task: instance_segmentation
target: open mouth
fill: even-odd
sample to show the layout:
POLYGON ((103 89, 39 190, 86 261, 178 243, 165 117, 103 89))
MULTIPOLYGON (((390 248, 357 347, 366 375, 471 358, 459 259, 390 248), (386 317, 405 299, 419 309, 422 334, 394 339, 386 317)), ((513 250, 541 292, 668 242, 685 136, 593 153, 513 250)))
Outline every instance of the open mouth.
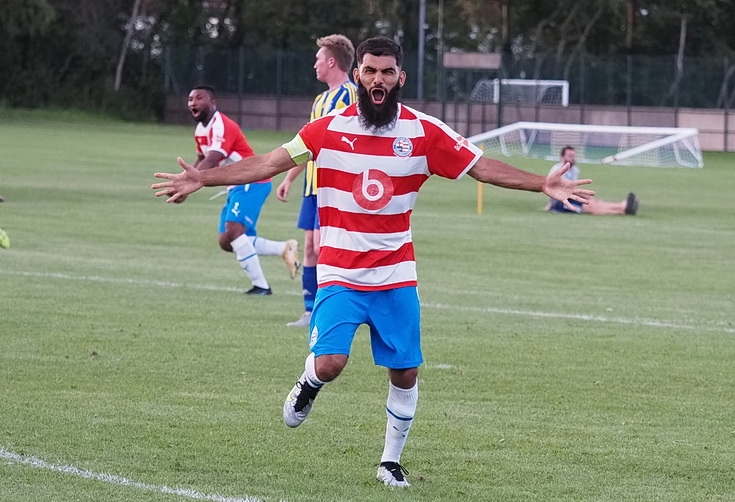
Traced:
POLYGON ((381 88, 373 88, 370 92, 372 102, 376 105, 381 105, 385 100, 387 94, 385 90, 381 88))
POLYGON ((200 110, 193 108, 190 109, 191 115, 195 118, 197 118, 200 113, 200 110))

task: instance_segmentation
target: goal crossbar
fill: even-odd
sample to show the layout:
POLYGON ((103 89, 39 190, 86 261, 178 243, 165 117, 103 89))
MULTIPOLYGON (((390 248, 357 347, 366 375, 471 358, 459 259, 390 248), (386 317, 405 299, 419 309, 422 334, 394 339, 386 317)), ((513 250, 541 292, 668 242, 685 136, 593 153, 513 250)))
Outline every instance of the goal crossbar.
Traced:
POLYGON ((553 150, 560 143, 569 144, 577 149, 581 162, 598 162, 610 164, 635 165, 702 167, 703 162, 697 128, 591 125, 535 122, 518 122, 467 138, 471 142, 507 156, 517 155, 550 158, 558 157, 558 152, 553 150), (651 156, 651 151, 657 154, 651 156))
POLYGON ((559 101, 555 103, 565 107, 569 106, 569 82, 564 80, 521 79, 486 79, 478 81, 470 95, 470 100, 478 102, 489 102, 491 99, 494 104, 500 103, 501 99, 501 86, 504 90, 502 94, 511 96, 520 101, 518 104, 538 104, 546 102, 548 98, 547 93, 555 89, 559 90, 554 94, 554 98, 558 94, 559 101), (533 96, 516 96, 520 89, 533 92, 533 96), (491 92, 486 92, 489 86, 491 92), (522 101, 525 99, 529 101, 522 101))

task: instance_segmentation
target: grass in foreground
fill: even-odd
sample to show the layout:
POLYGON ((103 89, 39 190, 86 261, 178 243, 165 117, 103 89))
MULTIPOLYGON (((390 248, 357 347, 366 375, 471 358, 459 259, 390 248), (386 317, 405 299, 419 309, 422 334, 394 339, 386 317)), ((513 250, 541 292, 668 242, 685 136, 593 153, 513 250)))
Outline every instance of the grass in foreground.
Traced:
MULTIPOLYGON (((735 500, 733 400, 735 233, 732 216, 733 155, 708 154, 704 170, 581 166, 603 199, 621 199, 632 189, 642 200, 639 217, 629 218, 546 214, 542 196, 485 188, 484 214, 475 214, 475 182, 430 180, 420 198, 413 218, 423 311, 425 365, 421 372, 419 410, 403 458, 414 487, 396 493, 373 479, 382 447, 386 373, 372 364, 366 330, 360 330, 347 371, 321 394, 307 423, 291 431, 280 418, 282 401, 301 371, 307 348, 307 331, 284 327, 301 313, 300 281, 290 281, 280 259, 262 259, 276 294, 268 298, 245 298, 241 293, 248 285, 232 256, 217 250, 216 225, 222 199, 208 201, 215 188, 193 196, 183 205, 166 205, 151 192, 152 172, 176 170, 175 157, 193 158, 192 128, 141 125, 78 117, 32 117, 16 112, 0 129, 0 191, 8 201, 0 206, 0 225, 12 238, 12 248, 0 251, 0 390, 0 450, 147 484, 152 490, 83 478, 0 457, 0 499, 17 501, 186 500, 155 487, 179 487, 224 497, 296 501, 355 500, 639 501, 735 500)), ((302 236, 294 227, 300 200, 296 191, 287 205, 270 198, 263 213, 258 233, 276 239, 302 236)), ((291 136, 287 134, 248 132, 255 150, 263 153, 291 136)), ((519 160, 520 166, 545 174, 547 163, 519 160)))

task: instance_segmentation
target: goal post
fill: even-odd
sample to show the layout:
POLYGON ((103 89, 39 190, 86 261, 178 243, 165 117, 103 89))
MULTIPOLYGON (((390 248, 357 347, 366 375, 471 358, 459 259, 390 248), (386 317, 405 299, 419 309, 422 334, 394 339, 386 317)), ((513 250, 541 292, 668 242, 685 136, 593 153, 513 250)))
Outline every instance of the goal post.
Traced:
POLYGON ((647 127, 591 125, 533 122, 519 122, 467 138, 471 142, 479 146, 489 155, 518 156, 558 160, 561 148, 568 145, 576 149, 578 163, 599 163, 634 166, 673 167, 684 167, 699 168, 704 167, 697 128, 647 127))

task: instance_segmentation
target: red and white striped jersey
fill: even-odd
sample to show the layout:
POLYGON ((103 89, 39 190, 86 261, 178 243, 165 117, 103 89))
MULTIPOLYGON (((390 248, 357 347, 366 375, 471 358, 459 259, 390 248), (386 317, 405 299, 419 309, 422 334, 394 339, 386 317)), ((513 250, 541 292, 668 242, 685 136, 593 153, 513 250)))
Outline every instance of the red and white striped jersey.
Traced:
MULTIPOLYGON (((255 155, 246 138, 238 124, 221 112, 216 111, 207 125, 198 122, 194 135, 197 146, 197 153, 203 155, 210 151, 220 152, 224 157, 216 166, 222 166, 234 163, 242 159, 255 155)), ((262 183, 271 182, 271 178, 257 182, 262 183)))
POLYGON ((225 157, 217 166, 228 165, 255 154, 246 139, 240 128, 235 122, 225 115, 218 111, 216 111, 207 125, 198 122, 195 132, 195 138, 197 145, 197 153, 204 155, 211 150, 219 152, 225 157))
POLYGON ((437 119, 400 104, 395 127, 383 133, 374 134, 361 127, 357 106, 353 104, 342 111, 313 121, 303 127, 294 141, 301 141, 312 159, 316 161, 321 241, 317 270, 319 286, 340 285, 359 290, 380 290, 417 285, 417 279, 410 218, 420 186, 433 174, 456 180, 466 173, 482 155, 481 150, 437 119))

